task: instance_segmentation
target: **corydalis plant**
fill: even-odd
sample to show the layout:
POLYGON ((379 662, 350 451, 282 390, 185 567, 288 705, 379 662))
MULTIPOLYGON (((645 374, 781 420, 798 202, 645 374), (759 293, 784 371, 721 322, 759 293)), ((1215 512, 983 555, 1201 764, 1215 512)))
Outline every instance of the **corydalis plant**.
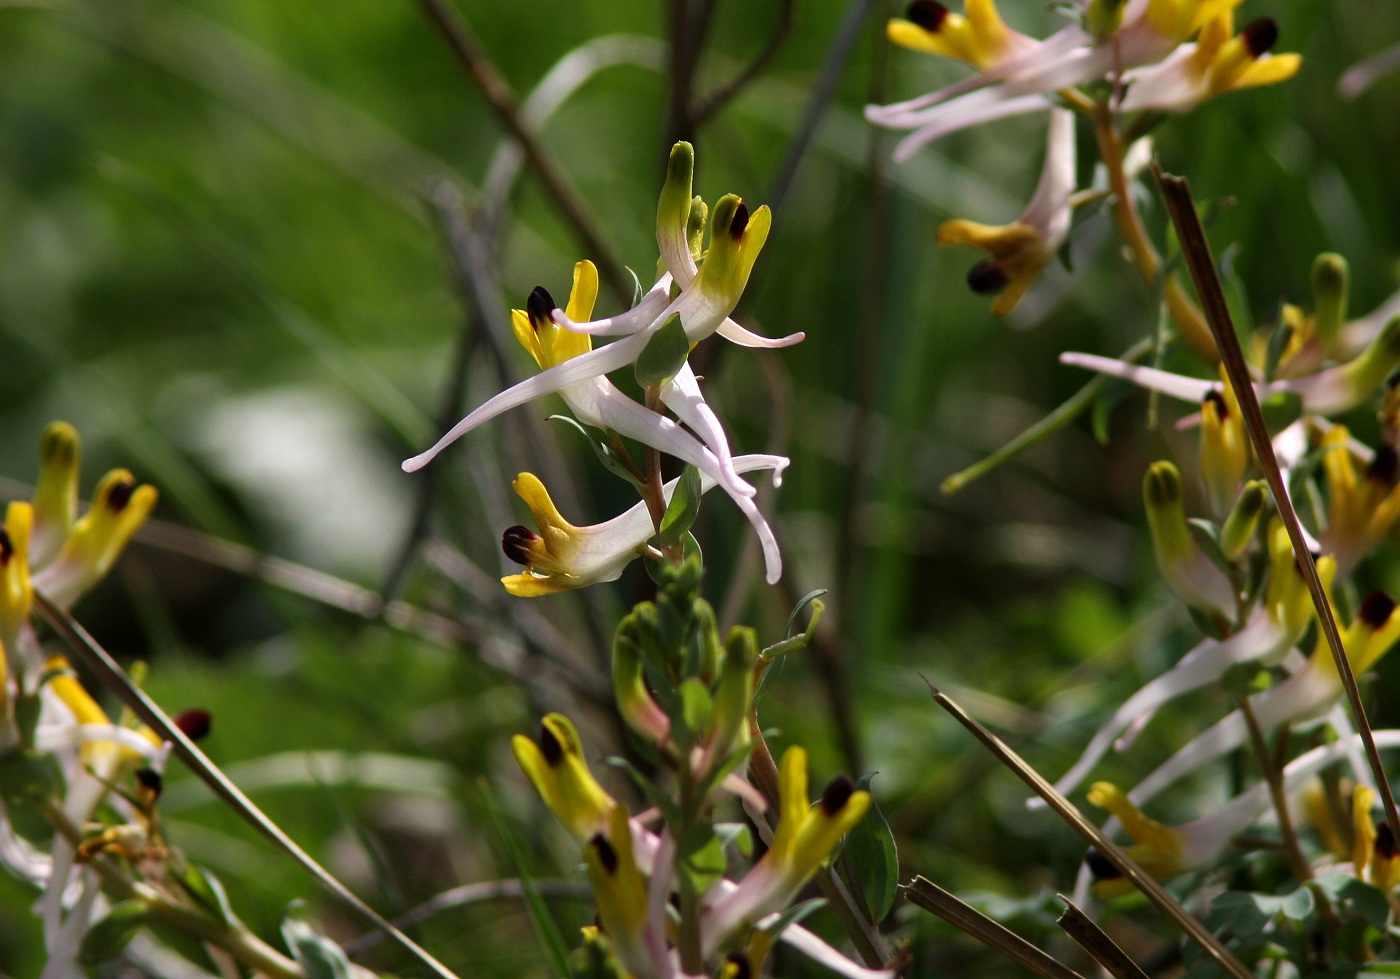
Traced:
MULTIPOLYGON (((532 291, 524 309, 511 312, 515 334, 542 372, 494 396, 462 420, 427 451, 402 464, 407 472, 423 467, 450 443, 502 412, 555 392, 561 396, 579 423, 598 431, 601 449, 629 468, 657 533, 670 496, 661 486, 655 457, 648 453, 645 473, 635 466, 619 440, 625 438, 678 459, 699 472, 705 488, 720 485, 753 526, 763 550, 768 583, 775 583, 781 575, 781 557, 772 530, 754 502, 755 488, 742 479, 722 424, 704 398, 688 362, 689 350, 715 332, 743 346, 781 346, 802 340, 802 334, 769 341, 730 320, 772 224, 767 206, 751 212, 738 196, 726 195, 711 212, 701 198, 692 196, 694 157, 690 144, 678 143, 673 150, 657 210, 656 235, 660 256, 657 281, 632 309, 613 317, 591 320, 598 290, 598 274, 591 261, 577 263, 568 303, 560 310, 543 286, 532 291), (645 393, 645 405, 628 398, 605 375, 630 365, 645 393), (621 338, 594 349, 593 336, 621 338)), ((521 596, 545 594, 615 578, 647 541, 632 534, 633 518, 626 513, 593 529, 573 527, 558 514, 536 478, 522 476, 516 485, 537 519, 539 534, 519 526, 507 529, 503 542, 506 555, 527 566, 527 572, 505 579, 508 590, 521 596)), ((770 469, 776 484, 787 459, 748 467, 770 469)))
POLYGON ((779 765, 776 821, 766 854, 736 881, 723 874, 725 847, 716 829, 717 809, 729 795, 739 795, 759 821, 768 802, 741 777, 756 743, 753 732, 756 671, 760 655, 754 630, 736 626, 722 642, 712 608, 698 594, 701 567, 695 559, 663 569, 656 601, 640 603, 620 623, 614 640, 613 683, 618 711, 647 753, 670 777, 670 785, 636 774, 660 824, 653 830, 598 784, 588 764, 583 742, 572 722, 560 713, 545 716, 536 739, 517 734, 512 743, 518 763, 548 806, 581 847, 595 895, 601 933, 585 929, 584 941, 598 967, 588 975, 606 975, 609 961, 636 977, 666 977, 686 974, 757 975, 774 937, 852 978, 890 975, 856 965, 798 925, 780 927, 779 915, 869 809, 871 797, 842 776, 831 781, 814 804, 809 797, 807 755, 800 746, 789 746, 779 765))

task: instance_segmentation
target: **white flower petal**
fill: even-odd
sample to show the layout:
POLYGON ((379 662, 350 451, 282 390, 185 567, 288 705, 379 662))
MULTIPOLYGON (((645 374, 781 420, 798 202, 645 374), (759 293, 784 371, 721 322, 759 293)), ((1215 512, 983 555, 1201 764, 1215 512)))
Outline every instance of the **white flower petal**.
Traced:
POLYGON ((777 338, 769 338, 752 332, 727 317, 716 331, 720 336, 740 346, 750 348, 776 349, 794 345, 805 339, 805 332, 798 332, 777 338))
POLYGON ((580 355, 518 383, 494 396, 462 419, 431 448, 403 462, 402 467, 407 473, 419 470, 450 444, 479 425, 509 410, 546 395, 559 392, 564 388, 605 374, 633 362, 646 342, 646 334, 637 334, 580 355))

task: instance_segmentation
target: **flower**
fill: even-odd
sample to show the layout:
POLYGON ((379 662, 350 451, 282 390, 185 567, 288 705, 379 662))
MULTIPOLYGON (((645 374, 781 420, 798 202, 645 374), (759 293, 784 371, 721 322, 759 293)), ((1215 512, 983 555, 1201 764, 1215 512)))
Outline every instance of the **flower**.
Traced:
POLYGON ((1336 555, 1341 574, 1347 574, 1386 535, 1400 517, 1400 487, 1396 484, 1400 460, 1390 446, 1383 444, 1372 453, 1363 473, 1359 475, 1348 429, 1336 424, 1322 436, 1322 461, 1328 493, 1327 526, 1318 536, 1323 548, 1336 555))
MULTIPOLYGON (((1054 784, 1063 795, 1073 791, 1112 745, 1119 751, 1126 750, 1159 708, 1177 697, 1217 682, 1234 664, 1255 661, 1262 666, 1277 666, 1294 646, 1313 617, 1311 600, 1282 521, 1275 520, 1269 531, 1270 571, 1263 601, 1240 630, 1224 639, 1207 638, 1185 655, 1175 666, 1146 684, 1124 702, 1098 730, 1071 769, 1054 784)), ((1327 556, 1318 560, 1318 572, 1328 587, 1335 575, 1335 563, 1327 556)), ((1044 802, 1037 798, 1032 800, 1033 808, 1044 802)))
POLYGON ((708 958, 735 929, 784 907, 829 855, 841 838, 862 819, 870 804, 869 792, 855 789, 849 780, 840 776, 828 784, 816 805, 809 804, 806 750, 794 745, 785 751, 779 766, 779 820, 767 853, 739 884, 735 890, 705 910, 701 920, 702 952, 708 958))
MULTIPOLYGON (((1051 96, 1064 89, 1103 80, 1130 80, 1134 70, 1163 62, 1206 25, 1216 24, 1206 46, 1189 50, 1198 60, 1147 78, 1149 94, 1186 98, 1174 83, 1178 75, 1204 74, 1205 95, 1192 88, 1187 95, 1199 99, 1248 84, 1266 84, 1292 75, 1281 56, 1276 67, 1249 69, 1239 54, 1253 51, 1248 40, 1237 46, 1215 42, 1221 19, 1242 0, 1130 0, 1125 4, 1090 4, 1089 30, 1075 23, 1039 42, 1016 35, 1003 35, 999 45, 993 19, 969 5, 967 20, 931 17, 929 8, 911 9, 910 23, 927 25, 923 38, 904 26, 890 26, 891 37, 908 46, 960 58, 981 69, 977 75, 906 102, 865 108, 866 119, 875 125, 913 131, 895 149, 895 160, 905 160, 925 144, 951 132, 998 118, 1047 110, 1054 105, 1051 96), (946 38, 941 23, 959 28, 946 38)), ((1255 45, 1264 40, 1262 29, 1255 45)))
MULTIPOLYGON (((98 485, 91 508, 79 519, 77 515, 77 490, 81 449, 78 433, 67 423, 55 422, 46 427, 40 441, 40 471, 32 503, 17 501, 8 504, 4 525, 0 527, 0 648, 9 659, 0 676, 10 673, 16 683, 24 683, 25 674, 39 671, 43 658, 29 623, 33 591, 37 589, 60 608, 69 609, 106 575, 156 503, 159 495, 153 486, 139 484, 127 469, 108 472, 98 485)), ((0 727, 7 721, 7 699, 0 695, 0 727)), ((31 681, 25 689, 32 691, 37 684, 31 681)))
POLYGON ((1251 460, 1250 446, 1240 407, 1228 382, 1224 382, 1220 390, 1208 392, 1202 402, 1201 415, 1201 443, 1200 447, 1201 469, 1212 511, 1219 516, 1229 512, 1238 497, 1240 484, 1251 460))
MULTIPOLYGON (((716 416, 703 399, 692 371, 684 365, 685 382, 666 403, 703 438, 703 442, 670 419, 630 399, 605 377, 595 377, 563 389, 559 393, 580 422, 643 442, 708 473, 732 495, 754 496, 754 489, 735 474, 728 441, 716 416)), ((526 310, 512 310, 512 326, 518 339, 543 370, 591 350, 590 336, 561 328, 550 317, 556 306, 551 296, 541 287, 531 292, 526 310)), ((591 314, 598 288, 598 274, 592 262, 582 261, 575 266, 574 281, 565 316, 585 320, 591 314)))
POLYGON ((1352 856, 1353 870, 1358 879, 1369 879, 1371 884, 1384 891, 1390 891, 1400 884, 1400 853, 1388 821, 1374 822, 1370 813, 1376 801, 1376 793, 1367 786, 1357 785, 1353 792, 1353 845, 1352 856))
POLYGON ((648 916, 647 882, 636 863, 629 813, 624 806, 616 805, 608 818, 608 833, 596 832, 584 846, 584 860, 597 905, 598 917, 618 957, 635 977, 654 976, 658 970, 650 950, 657 945, 658 936, 647 934, 652 925, 648 916))
POLYGON ((1043 268, 1067 240, 1071 223, 1071 197, 1075 188, 1074 117, 1068 110, 1057 109, 1051 112, 1044 165, 1036 190, 1026 210, 1012 223, 1000 226, 986 225, 960 219, 945 221, 937 231, 940 245, 967 244, 989 252, 991 257, 975 265, 968 275, 968 284, 979 294, 997 294, 992 313, 1002 317, 1013 310, 1043 268))
POLYGON ((1196 542, 1186 519, 1180 473, 1176 466, 1166 460, 1150 465, 1144 480, 1144 502, 1151 536, 1159 567, 1169 587, 1183 602, 1224 622, 1233 621, 1237 614, 1237 589, 1223 570, 1212 562, 1196 542))
MULTIPOLYGON (((519 525, 507 529, 502 536, 502 548, 509 559, 526 566, 526 571, 501 579, 508 592, 519 597, 536 597, 617 579, 626 566, 643 553, 655 530, 645 503, 638 503, 620 515, 602 523, 585 526, 571 525, 558 511, 541 481, 531 473, 521 473, 512 485, 531 510, 540 532, 519 525)), ((770 527, 751 499, 735 496, 735 502, 749 518, 760 540, 769 570, 769 583, 775 582, 781 571, 781 559, 770 527)), ((733 463, 739 473, 765 468, 779 474, 789 461, 784 457, 756 454, 736 457, 733 463)), ((702 493, 717 484, 713 477, 701 471, 700 477, 702 493)), ((663 495, 668 501, 679 482, 679 478, 664 484, 663 495)))
MULTIPOLYGON (((1349 361, 1301 378, 1290 378, 1254 384, 1256 395, 1261 402, 1275 395, 1284 394, 1298 395, 1304 412, 1321 415, 1332 415, 1345 412, 1359 405, 1380 387, 1394 368, 1400 364, 1400 313, 1394 313, 1364 350, 1349 361)), ((1182 400, 1200 402, 1211 392, 1221 390, 1221 382, 1188 377, 1092 354, 1067 352, 1060 355, 1061 363, 1084 368, 1120 378, 1182 400)))
POLYGON ((518 764, 552 812, 576 840, 582 842, 607 829, 611 815, 617 804, 594 779, 584 757, 582 742, 572 722, 563 714, 551 713, 542 718, 538 742, 524 735, 514 735, 512 749, 518 764))
MULTIPOLYGON (((1232 842, 1272 806, 1271 786, 1263 780, 1207 814, 1189 822, 1172 827, 1155 822, 1142 813, 1132 799, 1111 783, 1099 782, 1090 789, 1089 802, 1111 812, 1134 843, 1126 852, 1151 876, 1159 880, 1179 874, 1214 867, 1232 842)), ((1315 777, 1317 772, 1346 757, 1360 745, 1360 736, 1354 736, 1312 749, 1286 765, 1281 775, 1285 791, 1291 793, 1315 777)), ((1094 850, 1085 861, 1091 874, 1096 878, 1095 890, 1105 898, 1127 893, 1130 886, 1113 866, 1094 850)), ((1358 831, 1364 810, 1366 825, 1372 826, 1369 816, 1372 796, 1364 786, 1358 786, 1353 804, 1358 831)), ((1400 748, 1400 730, 1374 731, 1377 748, 1400 748)), ((1106 834, 1113 831, 1113 822, 1103 828, 1106 834)))
POLYGON ((1273 55, 1269 53, 1279 38, 1277 23, 1268 17, 1250 22, 1236 37, 1233 32, 1233 13, 1227 9, 1205 24, 1194 44, 1183 44, 1161 63, 1128 72, 1125 76, 1127 92, 1119 107, 1123 112, 1152 109, 1182 113, 1190 111, 1209 98, 1237 89, 1278 83, 1292 77, 1302 64, 1298 54, 1273 55))
POLYGON ((1036 45, 1034 40, 1007 27, 997 13, 994 0, 968 0, 964 18, 934 0, 916 0, 908 6, 905 18, 893 18, 888 22, 886 31, 889 41, 911 49, 961 60, 982 71, 991 68, 1008 57, 1023 53, 1036 45))
MULTIPOLYGON (((1300 669, 1275 686, 1251 699, 1259 728, 1266 732, 1279 726, 1316 720, 1324 715, 1344 693, 1331 652, 1322 641, 1300 669)), ((1134 788, 1128 797, 1139 806, 1189 772, 1241 745, 1248 738, 1248 725, 1238 709, 1222 719, 1175 753, 1134 788)), ((1343 634, 1343 647, 1354 674, 1361 674, 1386 653, 1400 636, 1400 615, 1395 614, 1396 603, 1384 592, 1373 592, 1364 600, 1354 620, 1343 634)))

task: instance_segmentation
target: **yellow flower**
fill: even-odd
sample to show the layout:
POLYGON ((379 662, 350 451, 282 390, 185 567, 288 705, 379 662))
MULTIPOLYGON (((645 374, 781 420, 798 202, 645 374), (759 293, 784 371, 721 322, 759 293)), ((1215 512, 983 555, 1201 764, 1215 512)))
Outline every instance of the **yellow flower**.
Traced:
POLYGON ((1074 115, 1065 109, 1051 112, 1045 160, 1039 182, 1032 200, 1019 218, 1007 225, 994 226, 961 219, 949 220, 940 225, 937 234, 939 245, 970 245, 989 253, 990 257, 974 266, 968 276, 969 287, 980 294, 997 296, 992 312, 1000 317, 1013 311, 1042 270, 1068 238, 1071 222, 1071 197, 1075 188, 1074 115))
POLYGON ((988 69, 1010 54, 1024 50, 1035 42, 1007 27, 998 15, 994 0, 967 0, 965 16, 956 14, 935 0, 916 0, 908 6, 904 18, 892 18, 887 25, 887 36, 892 42, 911 49, 952 58, 962 61, 980 70, 988 69))

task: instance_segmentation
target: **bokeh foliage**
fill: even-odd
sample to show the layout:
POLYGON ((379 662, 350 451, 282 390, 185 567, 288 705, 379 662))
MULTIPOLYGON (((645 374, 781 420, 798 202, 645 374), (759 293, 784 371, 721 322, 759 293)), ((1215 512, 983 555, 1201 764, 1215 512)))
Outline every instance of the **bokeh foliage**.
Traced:
MULTIPOLYGON (((473 202, 502 136, 483 101, 414 3, 358 0, 322 5, 117 0, 0 5, 0 474, 32 481, 35 436, 50 417, 71 420, 87 437, 89 474, 123 463, 162 489, 162 517, 381 590, 408 531, 418 485, 396 463, 434 437, 453 347, 465 317, 432 194, 445 183, 473 202)), ((1047 924, 1037 888, 1066 888, 1083 849, 1051 816, 1023 811, 1020 784, 990 765, 929 702, 922 671, 1051 771, 1062 770, 1105 711, 1189 644, 1159 582, 1139 524, 1143 464, 1182 443, 1168 422, 1144 434, 1144 397, 1127 394, 1100 445, 1084 423, 948 499, 938 484, 1069 396, 1086 378, 1055 362, 1064 348, 1115 353, 1153 327, 1152 300, 1119 259, 1101 214, 1075 231, 1070 270, 1049 275, 1011 322, 995 321, 961 281, 973 258, 936 249, 932 231, 944 216, 1010 219, 1034 182, 1041 148, 1037 124, 1012 121, 950 138, 898 169, 859 115, 863 103, 918 93, 951 69, 882 46, 879 10, 866 23, 755 275, 740 319, 767 334, 806 330, 804 345, 753 359, 709 351, 707 391, 747 452, 772 446, 794 458, 775 508, 789 564, 786 586, 734 601, 776 639, 796 596, 829 586, 836 658, 810 654, 786 664, 763 719, 811 747, 816 771, 879 770, 873 788, 899 839, 902 865, 958 891, 997 893, 1012 926, 1047 924), (855 743, 834 720, 846 710, 855 743)), ((466 624, 471 641, 445 643, 326 606, 199 560, 140 545, 77 614, 116 653, 151 660, 150 690, 168 707, 205 706, 216 716, 210 754, 251 787, 271 814, 386 911, 399 911, 453 885, 516 874, 488 812, 501 807, 541 877, 575 876, 572 857, 503 752, 508 734, 581 695, 515 637, 512 608, 493 590, 499 529, 517 520, 506 487, 531 433, 582 474, 592 461, 568 431, 503 420, 440 461, 430 546, 413 562, 404 597, 466 624), (347 781, 334 759, 388 756, 347 781)), ((1234 95, 1157 129, 1161 160, 1220 206, 1211 229, 1259 323, 1273 320, 1280 299, 1305 300, 1312 256, 1337 249, 1352 262, 1354 310, 1366 310, 1396 289, 1400 77, 1342 104, 1332 88, 1347 65, 1400 37, 1400 8, 1358 0, 1249 0, 1248 15, 1274 15, 1305 70, 1288 85, 1234 95)), ((664 9, 659 3, 463 4, 481 43, 517 92, 526 93, 555 61, 599 36, 633 34, 632 62, 598 72, 545 125, 541 134, 616 254, 645 273, 665 149, 664 9)), ((767 199, 846 5, 804 0, 788 40, 764 73, 697 133, 698 190, 767 199)), ((224 878, 243 917, 269 935, 290 899, 310 896, 339 938, 359 927, 237 821, 171 772, 172 837, 224 878)), ((466 975, 544 975, 545 963, 518 902, 484 902, 432 918, 418 937, 466 975)), ((518 305, 537 283, 563 294, 580 245, 528 173, 511 196, 496 259, 505 301, 518 305)), ((545 599, 527 610, 562 629, 578 671, 597 670, 616 610, 646 592, 640 574, 609 595, 545 599)), ((721 4, 700 78, 726 78, 757 51, 780 15, 779 5, 721 4)), ((942 926, 908 915, 920 973, 1012 974, 942 926)), ((28 894, 0 883, 0 969, 17 977, 39 972, 28 894)), ((717 608, 745 538, 738 515, 712 505, 699 527, 717 608)), ((627 488, 591 475, 567 493, 581 523, 616 513, 627 488)), ((1163 752, 1199 720, 1181 708, 1145 734, 1142 753, 1163 752)), ((475 405, 496 387, 488 352, 478 343, 463 399, 475 405)), ((1040 2, 1006 2, 1006 17, 1029 30, 1052 22, 1040 2)), ((1397 722, 1385 676, 1375 692, 1375 726, 1397 722)), ((1400 589, 1395 562, 1379 560, 1366 573, 1374 585, 1400 589)), ((567 935, 587 918, 583 903, 553 904, 567 935)), ((595 742, 615 729, 596 712, 595 742)))

